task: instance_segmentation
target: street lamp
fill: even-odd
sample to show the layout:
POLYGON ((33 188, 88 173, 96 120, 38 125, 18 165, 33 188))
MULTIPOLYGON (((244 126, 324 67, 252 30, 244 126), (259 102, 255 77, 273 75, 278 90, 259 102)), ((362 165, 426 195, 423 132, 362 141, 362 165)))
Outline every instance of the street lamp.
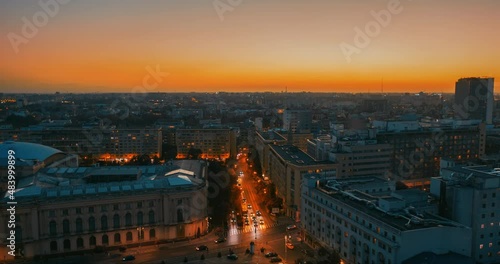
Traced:
POLYGON ((287 235, 284 236, 285 248, 285 263, 287 260, 287 247, 286 242, 287 244, 287 237, 288 239, 287 235))
POLYGON ((141 243, 143 238, 144 238, 144 227, 140 226, 142 227, 138 227, 136 228, 138 232, 139 247, 141 247, 141 243))

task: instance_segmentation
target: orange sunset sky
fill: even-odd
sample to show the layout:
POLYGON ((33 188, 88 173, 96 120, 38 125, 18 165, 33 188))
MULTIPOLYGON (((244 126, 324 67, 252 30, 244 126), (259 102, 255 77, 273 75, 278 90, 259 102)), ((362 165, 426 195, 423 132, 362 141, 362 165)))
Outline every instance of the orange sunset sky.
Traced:
POLYGON ((391 14, 391 21, 370 38, 370 43, 351 56, 350 63, 340 48, 341 42, 355 46, 356 26, 364 31, 366 24, 375 22, 372 11, 388 10, 388 5, 392 0, 209 0, 84 0, 65 0, 55 6, 56 0, 16 1, 0 1, 0 92, 132 92, 148 74, 146 67, 158 68, 169 74, 150 92, 281 91, 288 87, 288 91, 337 92, 379 92, 383 78, 385 92, 454 92, 454 82, 460 77, 481 76, 495 77, 497 91, 500 87, 500 0, 401 0, 398 8, 401 12, 391 14), (34 17, 39 19, 36 34, 23 34, 26 22, 33 23, 34 17), (52 3, 51 16, 40 4, 52 3), (218 12, 214 5, 226 10, 218 12))

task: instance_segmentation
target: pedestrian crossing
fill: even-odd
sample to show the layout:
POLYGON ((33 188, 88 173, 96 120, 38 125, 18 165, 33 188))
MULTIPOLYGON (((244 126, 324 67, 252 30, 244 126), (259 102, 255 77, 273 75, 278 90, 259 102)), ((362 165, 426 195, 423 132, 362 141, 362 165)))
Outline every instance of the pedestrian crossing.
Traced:
MULTIPOLYGON (((241 228, 236 228, 236 226, 234 226, 229 230, 228 234, 229 236, 234 235, 242 234, 246 233, 255 232, 255 227, 252 225, 247 225, 249 226, 244 226, 241 228)), ((260 230, 268 229, 283 224, 279 224, 275 222, 274 223, 261 225, 258 225, 257 229, 257 233, 259 229, 260 230)))

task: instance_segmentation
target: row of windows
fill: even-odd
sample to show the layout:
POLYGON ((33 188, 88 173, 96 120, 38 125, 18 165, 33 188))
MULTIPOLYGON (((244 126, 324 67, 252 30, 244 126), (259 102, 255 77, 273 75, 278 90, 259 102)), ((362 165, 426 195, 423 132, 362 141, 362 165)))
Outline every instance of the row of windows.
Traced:
MULTIPOLYGON (((85 248, 83 238, 79 237, 76 240, 76 249, 81 249, 85 248)), ((71 242, 68 238, 63 241, 63 250, 72 250, 71 242)), ((122 242, 121 234, 115 232, 113 239, 114 243, 117 244, 123 243, 122 242)), ((50 251, 54 252, 58 251, 58 245, 57 241, 50 241, 50 251)), ((96 246, 97 241, 95 236, 91 236, 88 241, 89 247, 96 246)), ((101 237, 101 245, 109 245, 109 238, 106 234, 101 237)), ((149 239, 153 241, 156 237, 156 233, 155 229, 149 229, 149 239)), ((133 241, 133 236, 132 232, 127 232, 125 239, 127 243, 133 241)), ((142 229, 141 232, 138 236, 139 241, 144 239, 144 232, 142 229)))
MULTIPOLYGON (((494 227, 495 225, 494 221, 493 223, 492 221, 489 225, 490 227, 494 227)), ((480 227, 482 229, 486 228, 485 227, 485 224, 481 224, 480 227)), ((499 227, 500 226, 500 222, 498 222, 499 227)))
MULTIPOLYGON (((337 239, 333 241, 329 239, 330 233, 326 233, 327 236, 328 237, 321 237, 322 241, 329 244, 330 246, 335 248, 347 258, 348 257, 347 253, 356 255, 361 258, 361 253, 363 253, 363 258, 365 259, 365 263, 370 263, 367 260, 371 250, 371 255, 375 256, 378 255, 379 259, 378 263, 391 263, 391 260, 385 260, 385 256, 382 251, 378 251, 374 248, 370 248, 370 242, 376 245, 383 250, 391 254, 392 252, 392 248, 381 242, 374 237, 372 241, 368 238, 369 243, 363 243, 352 236, 350 239, 344 239, 343 241, 342 237, 347 238, 349 237, 349 233, 347 231, 342 234, 339 228, 337 226, 337 239), (339 245, 336 248, 332 242, 333 242, 339 245), (348 247, 350 248, 350 253, 346 251, 348 247), (359 245, 361 250, 357 250, 359 245), (348 240, 351 242, 349 246, 348 240)), ((322 236, 325 232, 318 229, 318 235, 321 234, 322 236)), ((316 237, 316 231, 312 230, 312 235, 316 237)), ((334 239, 334 235, 332 232, 331 239, 334 239)))
MULTIPOLYGON (((341 206, 340 211, 337 204, 334 208, 332 203, 330 201, 329 206, 330 209, 334 209, 340 213, 341 214, 346 216, 350 219, 352 219, 366 227, 380 234, 381 232, 381 228, 377 226, 374 230, 372 223, 367 222, 363 218, 360 222, 360 217, 356 215, 354 215, 350 212, 348 211, 344 214, 344 210, 341 206)), ((329 212, 320 206, 318 206, 309 200, 305 202, 311 207, 322 214, 325 215, 333 220, 336 220, 341 225, 343 221, 344 223, 347 227, 347 222, 342 220, 341 218, 337 216, 337 217, 332 213, 329 212)), ((319 198, 316 194, 315 199, 325 205, 328 206, 328 203, 326 199, 320 198, 319 198)), ((384 231, 384 237, 387 237, 388 235, 387 231, 384 231)), ((391 240, 395 241, 395 236, 393 235, 391 240)), ((373 191, 375 192, 375 188, 373 191)), ((307 213, 307 209, 306 207, 306 211, 307 213)), ((390 190, 390 188, 387 189, 390 190)), ((382 189, 379 190, 382 191, 382 189)))
MULTIPOLYGON (((125 206, 120 206, 120 204, 113 204, 112 207, 113 211, 118 211, 122 209, 129 210, 133 207, 132 206, 131 203, 127 203, 123 205, 125 206)), ((62 209, 61 212, 62 216, 68 216, 71 212, 69 211, 74 209, 63 209, 62 209)), ((94 206, 89 206, 91 207, 87 207, 86 213, 94 213, 96 208, 94 206)), ((101 212, 105 212, 108 211, 108 205, 101 205, 99 208, 101 212)), ((49 213, 49 217, 56 217, 56 211, 54 210, 50 210, 49 213)), ((136 208, 143 208, 144 203, 141 201, 136 203, 136 208)), ((85 210, 81 210, 84 208, 75 208, 75 213, 78 214, 83 214, 81 213, 85 210)), ((149 201, 148 204, 149 208, 154 207, 154 201, 149 201)))
MULTIPOLYGON (((495 191, 491 193, 491 197, 494 198, 496 198, 496 191, 495 191)), ((483 197, 482 195, 483 199, 484 199, 488 198, 488 194, 487 193, 483 193, 483 197)))
MULTIPOLYGON (((67 218, 62 221, 62 234, 71 234, 72 230, 70 222, 67 218)), ((57 235, 58 232, 57 227, 57 221, 53 220, 49 222, 49 234, 52 236, 57 235)), ((88 223, 87 230, 91 232, 96 230, 96 222, 95 217, 92 216, 88 218, 87 224, 88 223)), ((79 233, 83 233, 83 222, 82 218, 77 218, 74 224, 75 227, 74 232, 79 233)), ((100 230, 108 230, 108 218, 106 215, 102 215, 100 221, 100 230)), ((121 219, 120 215, 116 214, 113 217, 113 228, 117 229, 118 228, 122 227, 121 219)), ((128 212, 125 216, 125 222, 124 226, 128 227, 132 226, 132 214, 128 212)), ((142 212, 138 212, 136 216, 136 225, 143 225, 144 221, 143 220, 144 216, 142 212)), ((148 215, 148 224, 155 224, 155 213, 151 210, 148 215)))
MULTIPOLYGON (((485 244, 480 244, 479 247, 479 249, 481 249, 485 248, 484 245, 485 244)), ((491 242, 489 243, 488 244, 489 249, 490 248, 493 247, 493 243, 491 242)), ((498 244, 496 245, 499 245, 500 247, 500 241, 496 243, 498 244)))

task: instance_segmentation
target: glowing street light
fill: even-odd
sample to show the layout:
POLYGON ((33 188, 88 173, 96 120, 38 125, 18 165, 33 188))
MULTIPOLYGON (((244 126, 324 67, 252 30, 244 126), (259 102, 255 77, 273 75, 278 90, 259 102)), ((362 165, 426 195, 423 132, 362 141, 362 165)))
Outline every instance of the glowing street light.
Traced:
POLYGON ((286 234, 284 237, 284 239, 285 245, 284 243, 285 249, 285 263, 287 260, 287 245, 286 247, 287 242, 287 238, 288 238, 286 234))

